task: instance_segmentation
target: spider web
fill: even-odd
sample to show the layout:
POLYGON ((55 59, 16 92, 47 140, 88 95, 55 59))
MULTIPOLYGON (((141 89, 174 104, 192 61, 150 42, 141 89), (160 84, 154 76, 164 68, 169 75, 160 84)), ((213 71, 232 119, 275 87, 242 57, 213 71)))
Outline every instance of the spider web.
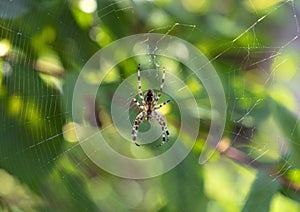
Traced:
MULTIPOLYGON (((199 208, 209 211, 237 211, 251 209, 254 203, 265 206, 265 210, 279 211, 281 204, 293 211, 299 210, 299 188, 291 179, 299 179, 299 155, 299 141, 299 79, 299 37, 300 33, 299 16, 300 4, 292 0, 280 1, 262 9, 258 1, 250 0, 231 6, 217 7, 222 1, 212 1, 210 8, 219 8, 215 13, 206 6, 194 8, 189 1, 174 2, 136 1, 99 1, 97 10, 87 6, 96 2, 87 0, 78 2, 58 1, 37 5, 31 1, 14 1, 8 4, 0 3, 0 37, 1 75, 0 100, 1 116, 0 183, 9 183, 7 187, 0 189, 0 206, 5 209, 13 206, 23 209, 47 209, 108 210, 112 205, 117 209, 147 209, 154 210, 167 209, 171 210, 199 208), (179 69, 178 76, 195 91, 201 119, 199 139, 191 154, 173 170, 160 177, 146 180, 132 180, 115 177, 93 164, 84 152, 74 136, 75 125, 72 121, 72 92, 79 72, 86 62, 99 48, 127 35, 147 32, 152 32, 176 36, 192 43, 208 56, 210 64, 215 67, 223 84, 227 103, 227 114, 226 127, 219 151, 223 156, 216 153, 205 166, 198 165, 198 158, 210 125, 210 105, 208 97, 202 87, 193 86, 195 75, 181 64, 170 63, 166 70, 179 69), (248 10, 243 16, 238 12, 230 12, 235 5, 237 10, 248 10), (38 13, 25 14, 38 7, 38 13), (182 10, 179 15, 175 10, 179 5, 182 10), (277 169, 267 169, 273 165, 277 163, 277 169), (179 194, 183 194, 189 198, 182 198, 179 194), (28 19, 22 20, 23 14, 28 19), (115 36, 108 37, 109 32, 115 36)), ((134 73, 136 57, 122 63, 108 75, 99 89, 95 107, 93 99, 86 98, 86 117, 97 115, 96 127, 110 130, 112 125, 109 114, 105 109, 118 84, 134 73)), ((157 85, 161 80, 157 65, 161 60, 154 56, 146 64, 150 68, 157 68, 157 85)), ((179 132, 171 117, 169 131, 175 135, 179 132)), ((117 152, 127 152, 123 148, 113 145, 114 136, 110 142, 117 152)), ((167 146, 152 154, 158 155, 167 150, 167 146)), ((141 150, 140 155, 150 153, 151 149, 141 150)), ((133 116, 137 113, 130 106, 129 115, 133 116)), ((145 131, 150 127, 145 124, 140 130, 145 131)), ((88 80, 93 80, 96 76, 88 76, 88 80)), ((91 154, 99 153, 96 148, 91 154)))

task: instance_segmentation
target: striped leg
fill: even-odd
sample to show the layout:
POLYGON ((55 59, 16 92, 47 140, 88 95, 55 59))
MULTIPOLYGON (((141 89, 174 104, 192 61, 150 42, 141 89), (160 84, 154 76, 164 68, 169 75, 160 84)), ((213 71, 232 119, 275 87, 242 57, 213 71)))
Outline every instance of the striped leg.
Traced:
POLYGON ((139 103, 137 99, 134 98, 132 99, 135 104, 136 104, 139 109, 143 110, 144 108, 144 106, 139 103))
POLYGON ((170 102, 172 100, 168 100, 160 104, 155 106, 154 109, 155 110, 160 108, 170 102))
POLYGON ((157 146, 162 146, 164 143, 168 141, 170 135, 165 121, 164 119, 159 113, 155 112, 154 111, 155 117, 155 118, 161 126, 162 128, 162 143, 157 146), (166 137, 167 134, 167 139, 166 137))
POLYGON ((134 143, 138 146, 140 146, 137 142, 136 144, 136 140, 138 129, 139 126, 144 117, 143 115, 143 111, 141 112, 136 116, 132 131, 132 139, 134 143))
POLYGON ((143 95, 141 87, 141 83, 140 68, 140 64, 138 64, 138 90, 139 96, 142 100, 144 98, 143 95))
POLYGON ((162 94, 163 86, 164 88, 165 76, 165 68, 163 68, 162 82, 160 88, 160 90, 157 96, 156 101, 158 101, 162 94))

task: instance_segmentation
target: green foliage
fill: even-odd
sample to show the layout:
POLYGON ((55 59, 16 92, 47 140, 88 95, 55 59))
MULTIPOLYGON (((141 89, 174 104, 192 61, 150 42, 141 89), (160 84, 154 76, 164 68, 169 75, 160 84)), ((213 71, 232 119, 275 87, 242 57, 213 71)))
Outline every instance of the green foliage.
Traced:
MULTIPOLYGON (((292 211, 299 211, 300 165, 299 90, 299 52, 293 43, 299 38, 299 3, 295 1, 264 1, 176 0, 138 1, 90 0, 85 6, 97 5, 96 10, 84 7, 84 0, 68 1, 56 0, 52 1, 25 0, 0 2, 0 211, 193 211, 282 211, 285 207, 292 211), (119 178, 95 165, 76 140, 72 119, 72 103, 74 86, 80 72, 89 59, 100 49, 125 36, 150 32, 174 35, 189 42, 205 54, 216 69, 223 85, 227 103, 227 119, 222 141, 224 149, 219 148, 205 165, 198 164, 198 160, 208 135, 211 123, 211 103, 205 89, 186 66, 169 58, 157 57, 157 61, 169 65, 167 69, 185 82, 195 98, 199 108, 190 108, 190 121, 199 117, 193 110, 199 111, 201 122, 196 144, 185 160, 163 175, 141 180, 119 178), (234 151, 225 151, 227 143, 234 151)), ((154 68, 148 57, 138 56, 117 64, 99 87, 95 108, 94 102, 87 99, 85 105, 86 115, 97 115, 99 130, 106 130, 109 145, 116 151, 127 156, 154 157, 167 151, 172 145, 173 139, 160 149, 155 149, 155 144, 146 145, 138 151, 132 151, 132 143, 126 142, 112 126, 111 107, 113 94, 122 82, 136 72, 137 63, 143 63, 143 69, 154 68)), ((169 128, 173 138, 183 131, 183 149, 190 141, 189 129, 181 129, 180 111, 174 100, 166 110, 169 128)), ((91 75, 85 78, 88 83, 95 84, 99 76, 91 75)), ((128 113, 132 123, 138 111, 131 107, 128 113)), ((142 124, 140 130, 146 132, 150 125, 142 124)), ((172 98, 165 94, 162 101, 172 98)), ((143 79, 145 90, 148 83, 143 79)), ((121 51, 114 54, 127 54, 121 51)))
POLYGON ((257 175, 256 179, 253 184, 250 193, 244 206, 242 211, 244 212, 253 211, 269 211, 270 209, 270 203, 274 195, 278 190, 279 186, 279 183, 275 181, 274 183, 272 176, 271 178, 269 175, 262 171, 259 171, 257 175))

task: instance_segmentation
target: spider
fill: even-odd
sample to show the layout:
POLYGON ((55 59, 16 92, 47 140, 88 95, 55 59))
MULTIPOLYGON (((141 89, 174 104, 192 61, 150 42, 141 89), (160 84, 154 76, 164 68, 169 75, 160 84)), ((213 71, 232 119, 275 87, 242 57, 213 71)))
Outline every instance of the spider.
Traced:
POLYGON ((161 125, 162 131, 162 141, 160 145, 157 146, 161 146, 167 141, 168 141, 170 135, 167 126, 166 122, 161 114, 159 114, 156 110, 160 108, 170 102, 170 100, 168 100, 158 105, 157 104, 157 103, 160 98, 161 97, 165 79, 165 68, 163 68, 162 83, 161 81, 160 89, 157 95, 157 97, 153 90, 154 89, 148 89, 143 96, 141 85, 140 68, 140 64, 138 64, 138 94, 142 101, 142 104, 139 103, 137 99, 133 98, 133 101, 141 111, 136 117, 134 123, 132 131, 132 139, 134 143, 138 146, 140 146, 136 141, 137 134, 140 123, 145 119, 148 121, 152 120, 153 118, 157 120, 157 122, 161 125), (166 136, 167 134, 167 138, 166 140, 166 136))

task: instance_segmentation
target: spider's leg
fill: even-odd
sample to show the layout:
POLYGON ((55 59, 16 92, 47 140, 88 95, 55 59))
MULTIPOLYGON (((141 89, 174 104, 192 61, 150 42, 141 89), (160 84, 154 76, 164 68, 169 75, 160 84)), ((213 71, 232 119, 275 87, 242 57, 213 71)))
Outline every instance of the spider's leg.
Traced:
POLYGON ((143 111, 141 112, 136 116, 132 131, 132 139, 134 143, 138 146, 140 146, 137 142, 136 144, 136 140, 138 129, 139 126, 144 117, 143 112, 143 111))
POLYGON ((132 99, 135 104, 136 104, 139 109, 143 110, 144 108, 144 106, 139 103, 137 99, 134 98, 132 99))
POLYGON ((157 95, 156 101, 158 101, 162 94, 163 86, 164 88, 165 76, 165 69, 163 66, 163 72, 161 86, 160 85, 160 90, 157 95))
POLYGON ((142 100, 143 99, 143 95, 141 87, 141 83, 140 68, 140 64, 138 64, 138 90, 139 96, 142 100))
POLYGON ((172 100, 168 100, 160 104, 155 106, 154 109, 155 110, 160 108, 170 102, 172 100))
POLYGON ((163 117, 163 116, 158 113, 155 110, 154 112, 155 118, 161 126, 162 128, 162 143, 157 146, 162 146, 164 143, 168 141, 170 133, 169 135, 169 133, 166 122, 163 117), (166 137, 167 134, 167 139, 166 137))

